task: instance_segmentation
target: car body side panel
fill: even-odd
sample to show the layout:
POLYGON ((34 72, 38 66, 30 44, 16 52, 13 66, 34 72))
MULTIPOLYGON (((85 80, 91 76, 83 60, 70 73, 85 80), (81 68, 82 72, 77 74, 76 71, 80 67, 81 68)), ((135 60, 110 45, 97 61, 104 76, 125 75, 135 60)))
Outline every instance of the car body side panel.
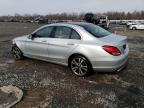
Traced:
POLYGON ((109 56, 108 52, 107 54, 102 48, 101 45, 97 45, 97 47, 95 43, 95 47, 93 44, 89 45, 90 44, 85 44, 85 42, 82 44, 81 44, 70 53, 70 55, 75 54, 80 54, 84 56, 88 59, 89 59, 90 62, 93 58, 103 58, 105 56, 109 56))
POLYGON ((73 49, 75 49, 81 41, 82 40, 77 40, 63 39, 59 39, 51 38, 49 39, 48 52, 48 56, 49 60, 59 62, 68 64, 67 63, 67 57, 73 49))
POLYGON ((40 57, 44 57, 47 58, 48 56, 48 44, 47 40, 48 42, 47 38, 36 38, 32 40, 31 39, 27 39, 25 42, 25 45, 24 54, 34 56, 40 57))

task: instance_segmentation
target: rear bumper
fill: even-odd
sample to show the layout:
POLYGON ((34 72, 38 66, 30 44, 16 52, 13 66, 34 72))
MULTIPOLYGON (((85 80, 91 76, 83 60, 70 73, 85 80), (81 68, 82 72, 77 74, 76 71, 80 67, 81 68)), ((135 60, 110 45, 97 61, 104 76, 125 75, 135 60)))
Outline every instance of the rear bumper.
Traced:
POLYGON ((114 60, 114 59, 110 61, 99 61, 99 65, 96 64, 98 64, 97 61, 93 62, 95 61, 92 62, 93 68, 94 71, 103 72, 109 72, 120 71, 125 67, 127 66, 128 59, 128 55, 126 55, 122 58, 118 59, 114 60))

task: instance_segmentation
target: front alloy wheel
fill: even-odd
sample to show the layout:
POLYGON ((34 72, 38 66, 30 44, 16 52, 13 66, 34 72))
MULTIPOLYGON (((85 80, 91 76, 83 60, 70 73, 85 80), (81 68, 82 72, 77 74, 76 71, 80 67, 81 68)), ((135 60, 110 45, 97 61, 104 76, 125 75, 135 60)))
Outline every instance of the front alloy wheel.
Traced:
POLYGON ((18 45, 13 45, 12 48, 12 53, 15 59, 18 60, 23 59, 23 54, 21 50, 16 46, 18 45))
POLYGON ((70 67, 73 73, 77 75, 78 76, 85 76, 89 74, 90 74, 90 73, 92 70, 91 65, 87 59, 85 57, 81 56, 76 56, 72 58, 70 63, 70 67))

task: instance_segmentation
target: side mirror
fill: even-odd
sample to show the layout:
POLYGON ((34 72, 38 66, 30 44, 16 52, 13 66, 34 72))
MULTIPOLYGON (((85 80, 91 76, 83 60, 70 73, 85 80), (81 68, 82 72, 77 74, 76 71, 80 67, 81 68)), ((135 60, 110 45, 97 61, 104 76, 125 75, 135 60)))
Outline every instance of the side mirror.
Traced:
POLYGON ((31 34, 28 36, 28 40, 29 39, 33 40, 35 36, 33 35, 35 34, 31 34))

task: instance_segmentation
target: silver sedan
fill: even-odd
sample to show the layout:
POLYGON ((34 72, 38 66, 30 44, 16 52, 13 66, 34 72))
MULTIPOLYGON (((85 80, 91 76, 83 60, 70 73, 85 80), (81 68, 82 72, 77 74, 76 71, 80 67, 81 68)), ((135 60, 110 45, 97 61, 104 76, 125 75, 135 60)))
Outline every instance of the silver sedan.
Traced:
POLYGON ((12 40, 12 52, 16 60, 19 60, 25 58, 23 57, 28 57, 42 60, 50 62, 67 66, 69 66, 73 73, 79 76, 84 76, 88 75, 94 71, 105 72, 119 71, 123 68, 124 68, 127 63, 129 50, 127 42, 127 37, 113 34, 107 31, 100 27, 93 24, 82 22, 77 22, 75 23, 58 23, 46 25, 36 30, 32 33, 31 34, 20 37, 18 37, 12 40))

